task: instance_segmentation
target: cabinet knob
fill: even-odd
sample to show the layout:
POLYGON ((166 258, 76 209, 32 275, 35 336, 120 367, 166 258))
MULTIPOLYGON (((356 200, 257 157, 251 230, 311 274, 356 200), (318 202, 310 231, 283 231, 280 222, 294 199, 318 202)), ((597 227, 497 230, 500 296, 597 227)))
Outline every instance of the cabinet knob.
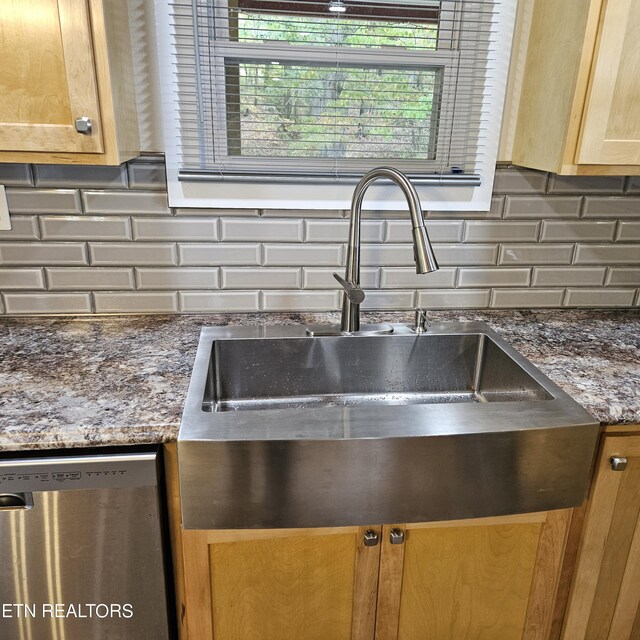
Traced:
POLYGON ((372 530, 367 530, 364 534, 364 546, 374 546, 378 545, 379 537, 378 533, 372 530))
POLYGON ((615 471, 622 471, 626 468, 627 464, 627 458, 623 457, 613 456, 610 459, 611 468, 615 471))
POLYGON ((92 121, 90 117, 83 116, 75 120, 75 128, 78 133, 86 135, 91 134, 92 130, 92 121))
POLYGON ((400 529, 395 528, 390 531, 390 543, 395 545, 396 544, 403 544, 405 536, 404 532, 400 529))

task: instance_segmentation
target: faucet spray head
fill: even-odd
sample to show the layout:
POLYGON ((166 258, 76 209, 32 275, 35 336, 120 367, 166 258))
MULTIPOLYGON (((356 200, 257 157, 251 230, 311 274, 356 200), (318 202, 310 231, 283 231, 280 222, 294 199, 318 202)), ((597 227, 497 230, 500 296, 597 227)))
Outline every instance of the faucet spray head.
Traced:
POLYGON ((423 274, 433 272, 440 268, 435 257, 425 226, 413 227, 414 253, 414 257, 416 265, 416 273, 423 274))

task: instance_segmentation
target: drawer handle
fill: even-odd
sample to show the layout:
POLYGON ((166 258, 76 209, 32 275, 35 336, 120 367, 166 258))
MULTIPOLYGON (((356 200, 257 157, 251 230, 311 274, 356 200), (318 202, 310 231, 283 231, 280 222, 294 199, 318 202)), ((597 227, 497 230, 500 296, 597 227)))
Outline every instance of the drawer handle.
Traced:
POLYGON ((26 510, 30 509, 34 506, 32 493, 28 492, 23 493, 0 493, 0 510, 26 510))

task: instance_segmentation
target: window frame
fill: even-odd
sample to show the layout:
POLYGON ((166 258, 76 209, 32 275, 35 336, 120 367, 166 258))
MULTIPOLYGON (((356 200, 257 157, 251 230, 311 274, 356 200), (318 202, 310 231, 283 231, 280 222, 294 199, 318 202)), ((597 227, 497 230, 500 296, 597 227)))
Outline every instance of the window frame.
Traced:
MULTIPOLYGON (((228 123, 228 109, 229 101, 226 71, 227 63, 255 62, 262 63, 277 61, 285 64, 331 66, 339 59, 340 66, 358 68, 372 67, 393 70, 434 70, 438 76, 439 94, 434 93, 434 100, 440 101, 442 96, 453 89, 455 81, 455 71, 462 55, 454 45, 458 39, 457 20, 439 21, 439 25, 445 25, 444 33, 451 34, 443 39, 439 31, 437 47, 433 50, 401 51, 402 63, 391 60, 387 48, 342 47, 298 44, 286 46, 284 42, 246 43, 235 41, 230 37, 229 0, 217 0, 213 15, 215 44, 212 64, 204 70, 213 80, 214 88, 212 110, 216 124, 216 133, 213 137, 213 163, 225 167, 224 171, 262 173, 267 163, 273 172, 285 171, 296 158, 292 156, 238 156, 229 154, 228 123)), ((419 158, 420 171, 435 171, 442 166, 448 150, 448 137, 455 128, 460 115, 454 111, 450 114, 432 114, 432 121, 437 120, 437 126, 431 130, 433 158, 419 158)), ((416 160, 379 159, 327 158, 311 157, 316 171, 334 172, 337 163, 346 171, 363 173, 389 161, 400 171, 417 171, 416 160)), ((389 2, 378 2, 387 8, 389 2)), ((379 0, 367 0, 368 5, 379 0)))
MULTIPOLYGON (((167 163, 168 185, 170 206, 182 207, 271 208, 322 209, 347 208, 356 179, 347 179, 331 182, 321 180, 271 179, 267 176, 222 179, 214 182, 179 179, 180 161, 179 140, 175 123, 179 122, 177 91, 166 78, 161 78, 167 163)), ((501 0, 502 13, 493 26, 497 39, 493 64, 488 64, 483 111, 488 123, 483 136, 485 157, 479 163, 483 179, 480 185, 443 186, 439 185, 417 186, 425 207, 436 210, 489 210, 508 67, 516 5, 516 0, 501 0)), ((338 49, 342 65, 370 62, 389 68, 425 68, 436 66, 443 69, 443 75, 454 66, 460 53, 452 46, 431 51, 408 52, 404 49, 402 65, 384 60, 387 50, 324 46, 292 45, 286 52, 281 44, 233 42, 217 20, 216 49, 214 63, 219 71, 224 69, 225 60, 273 60, 275 48, 279 60, 291 62, 334 62, 338 49)), ((162 43, 171 42, 170 5, 162 0, 156 0, 160 68, 170 68, 175 47, 162 43)), ((393 186, 373 186, 368 207, 381 210, 402 208, 403 203, 393 186)), ((214 141, 214 158, 224 158, 225 167, 264 167, 265 158, 235 157, 226 154, 227 141, 218 139, 214 141)), ((226 90, 223 81, 219 87, 225 103, 222 110, 212 103, 219 131, 226 130, 226 90)), ((354 171, 362 172, 385 163, 385 161, 354 159, 354 171)), ((415 170, 415 161, 389 160, 388 164, 405 171, 415 170)), ((228 0, 216 0, 215 12, 227 18, 228 0)), ((271 166, 292 162, 290 158, 267 158, 271 166)), ((328 169, 335 163, 329 157, 326 162, 328 169)), ((443 138, 441 129, 437 138, 443 138)), ((439 158, 436 144, 436 162, 439 158)))

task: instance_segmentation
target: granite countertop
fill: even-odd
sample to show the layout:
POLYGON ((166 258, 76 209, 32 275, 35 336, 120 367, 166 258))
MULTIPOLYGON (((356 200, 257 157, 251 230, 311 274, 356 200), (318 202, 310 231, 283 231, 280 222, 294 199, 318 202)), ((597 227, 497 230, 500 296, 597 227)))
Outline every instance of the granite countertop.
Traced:
MULTIPOLYGON (((307 324, 338 320, 338 314, 231 314, 192 316, 151 316, 0 319, 0 450, 41 449, 90 446, 159 443, 176 439, 201 326, 236 324, 307 324)), ((430 312, 431 321, 481 320, 487 323, 603 424, 640 424, 640 310, 550 310, 546 311, 498 311, 430 312)), ((412 322, 412 313, 363 313, 363 322, 412 322)))

